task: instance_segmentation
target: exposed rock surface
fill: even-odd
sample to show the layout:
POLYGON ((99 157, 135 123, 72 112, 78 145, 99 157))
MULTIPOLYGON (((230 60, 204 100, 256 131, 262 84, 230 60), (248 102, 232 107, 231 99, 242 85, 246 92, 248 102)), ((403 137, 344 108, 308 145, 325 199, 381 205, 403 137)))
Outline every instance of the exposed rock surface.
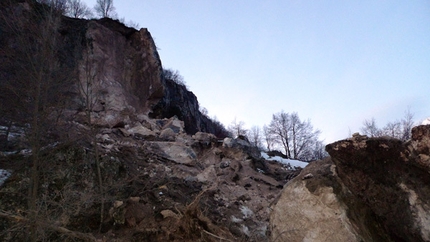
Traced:
MULTIPOLYGON (((187 133, 193 134, 199 131, 214 133, 213 122, 199 111, 199 104, 195 95, 183 86, 164 78, 162 64, 155 44, 149 31, 145 28, 138 30, 127 27, 118 21, 107 18, 96 20, 87 20, 62 17, 58 29, 48 29, 54 33, 51 39, 55 39, 53 45, 54 53, 50 64, 61 67, 54 72, 62 73, 55 78, 62 85, 54 85, 48 90, 53 103, 64 102, 59 112, 64 118, 85 120, 88 107, 88 96, 90 97, 92 122, 103 127, 112 127, 122 122, 128 124, 134 121, 138 115, 149 115, 155 119, 169 118, 176 115, 179 119, 185 122, 184 128, 187 133)), ((18 70, 16 61, 30 62, 25 54, 35 42, 27 42, 19 37, 27 33, 29 38, 39 38, 24 31, 34 28, 33 23, 25 18, 32 18, 31 11, 40 7, 35 1, 23 0, 11 5, 2 2, 0 15, 11 22, 7 24, 0 24, 0 59, 5 65, 0 66, 0 76, 7 88, 0 88, 0 110, 5 114, 17 117, 16 112, 9 106, 17 106, 20 101, 16 99, 16 90, 11 93, 7 90, 19 89, 24 83, 17 82, 25 77, 19 76, 27 70, 18 70), (24 27, 15 27, 15 22, 22 21, 24 27), (15 43, 26 43, 21 46, 15 43)), ((25 101, 21 103, 24 112, 25 101)), ((37 58, 30 61, 41 62, 37 58)))
POLYGON ((45 14, 51 10, 32 0, 14 0, 0 3, 0 39, 0 139, 0 171, 8 171, 7 176, 2 175, 0 203, 0 241, 30 241, 29 228, 36 228, 34 235, 39 241, 74 241, 78 238, 101 241, 217 241, 222 240, 267 241, 269 206, 287 181, 299 173, 278 163, 262 159, 259 152, 244 139, 228 139, 224 141, 207 132, 218 133, 210 119, 200 113, 197 98, 183 86, 164 78, 160 59, 154 42, 147 29, 136 30, 111 19, 90 20, 74 19, 50 15, 55 21, 49 22, 45 14), (32 196, 38 210, 35 219, 29 218, 29 187, 36 189, 32 196), (31 69, 19 69, 29 63, 42 68, 37 73, 43 77, 35 80, 31 69), (43 93, 33 92, 43 85, 43 93), (43 39, 44 30, 50 36, 43 39))
MULTIPOLYGON (((58 201, 46 211, 54 215, 43 218, 74 231, 89 232, 106 241, 217 241, 221 239, 252 241, 268 241, 268 229, 269 207, 288 180, 299 172, 290 170, 281 164, 256 157, 256 153, 247 141, 241 140, 228 140, 229 146, 219 141, 211 134, 199 132, 192 137, 182 132, 184 124, 174 117, 170 119, 151 120, 143 117, 144 124, 153 123, 156 128, 145 128, 144 134, 151 132, 151 136, 140 135, 143 124, 133 124, 140 129, 123 127, 101 129, 97 136, 105 192, 106 213, 101 232, 97 233, 100 210, 98 183, 96 179, 93 148, 87 145, 84 138, 78 143, 60 144, 46 149, 41 180, 41 194, 45 194, 44 201, 58 201), (166 140, 159 131, 170 129, 175 140, 166 140)), ((17 155, 1 157, 0 168, 10 170, 14 173, 1 188, 0 211, 9 211, 25 210, 25 198, 11 194, 24 194, 29 181, 27 178, 29 170, 25 167, 25 157, 17 155)), ((79 135, 89 131, 85 124, 74 124, 69 127, 69 132, 79 135)), ((10 229, 13 223, 0 217, 0 226, 3 231, 10 229)), ((57 241, 59 237, 55 233, 48 239, 57 241)), ((0 237, 7 241, 8 236, 0 237)))
POLYGON ((429 167, 430 135, 430 125, 414 127, 412 131, 412 139, 404 144, 399 140, 388 138, 369 138, 355 133, 352 138, 336 142, 325 147, 332 158, 322 162, 312 163, 297 177, 286 185, 279 200, 274 207, 271 216, 272 240, 287 241, 341 241, 430 241, 430 171, 429 167), (308 174, 313 174, 305 179, 308 174))
POLYGON ((347 192, 342 186, 335 173, 335 167, 329 160, 313 162, 304 169, 301 174, 292 180, 285 186, 279 199, 273 209, 270 219, 271 227, 271 241, 275 242, 288 241, 361 241, 361 237, 354 229, 349 218, 347 216, 347 208, 343 202, 339 200, 338 194, 347 192))

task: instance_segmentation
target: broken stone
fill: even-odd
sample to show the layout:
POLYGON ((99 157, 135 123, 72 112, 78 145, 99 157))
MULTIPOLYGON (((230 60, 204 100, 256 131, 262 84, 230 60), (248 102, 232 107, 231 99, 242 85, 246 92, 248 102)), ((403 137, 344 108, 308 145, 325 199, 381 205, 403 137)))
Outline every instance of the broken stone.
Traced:
POLYGON ((304 175, 302 179, 304 180, 307 179, 313 178, 313 174, 311 173, 307 173, 309 174, 304 175))
POLYGON ((128 130, 126 130, 130 133, 134 135, 138 135, 143 138, 152 138, 156 137, 156 133, 151 130, 150 130, 142 125, 141 123, 137 123, 134 127, 128 130))
POLYGON ((171 118, 167 121, 167 122, 162 128, 162 130, 170 128, 173 132, 177 134, 179 133, 183 133, 184 131, 184 122, 180 120, 175 116, 171 118))
POLYGON ((177 214, 170 210, 163 210, 160 212, 165 220, 167 218, 172 218, 179 219, 181 216, 177 214))
POLYGON ((131 135, 130 132, 129 132, 124 128, 118 128, 118 129, 124 137, 129 137, 131 135))
POLYGON ((160 134, 159 137, 164 140, 169 141, 174 141, 176 138, 176 133, 170 128, 165 128, 167 129, 163 129, 160 134))

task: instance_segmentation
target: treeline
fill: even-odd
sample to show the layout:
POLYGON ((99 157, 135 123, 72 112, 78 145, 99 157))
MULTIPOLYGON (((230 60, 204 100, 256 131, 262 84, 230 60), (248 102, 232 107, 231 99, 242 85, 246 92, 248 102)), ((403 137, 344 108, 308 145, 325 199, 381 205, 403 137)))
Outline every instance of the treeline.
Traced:
POLYGON ((272 115, 272 119, 269 125, 265 125, 261 128, 257 126, 253 126, 249 129, 246 129, 244 121, 233 121, 228 128, 233 136, 247 136, 251 144, 263 150, 269 151, 278 150, 282 150, 286 158, 307 161, 317 160, 325 157, 326 155, 323 142, 319 139, 320 131, 312 126, 309 120, 301 120, 296 112, 288 113, 282 111, 272 115))
POLYGON ((37 2, 47 5, 55 9, 61 14, 69 17, 76 18, 80 18, 89 19, 94 17, 105 18, 110 18, 118 20, 128 26, 134 28, 139 28, 139 24, 135 22, 131 21, 126 21, 125 18, 119 18, 114 5, 113 0, 97 0, 93 8, 90 8, 84 1, 78 0, 37 0, 37 2))
POLYGON ((399 120, 387 123, 386 125, 380 128, 377 124, 375 118, 368 119, 363 122, 363 126, 361 129, 362 134, 366 135, 370 137, 377 137, 386 136, 399 139, 400 140, 405 141, 411 138, 411 130, 414 125, 413 115, 410 110, 406 110, 403 117, 399 120))
MULTIPOLYGON (((213 132, 218 138, 231 137, 246 137, 252 145, 266 151, 282 151, 286 158, 307 161, 318 160, 327 156, 324 143, 319 137, 321 132, 313 127, 309 120, 301 120, 297 112, 287 113, 283 111, 273 114, 271 122, 263 127, 253 126, 248 129, 243 121, 233 120, 231 124, 226 128, 216 117, 209 117, 207 109, 203 107, 199 104, 199 110, 201 114, 212 122, 214 131, 213 132)), ((382 127, 378 127, 374 118, 364 121, 361 129, 361 133, 370 137, 377 137, 386 136, 396 138, 404 141, 410 139, 412 126, 414 126, 413 115, 408 109, 402 119, 391 122, 382 127)), ((163 74, 165 78, 174 81, 175 83, 188 89, 184 79, 177 70, 167 69, 163 69, 163 74)))
MULTIPOLYGON (((313 128, 309 120, 302 121, 299 117, 297 113, 287 113, 283 111, 273 114, 271 123, 262 127, 253 126, 249 129, 246 128, 244 122, 235 120, 226 128, 216 117, 209 117, 208 110, 199 104, 199 110, 202 116, 210 120, 212 126, 210 131, 219 138, 231 137, 235 138, 241 136, 246 137, 253 146, 257 147, 261 150, 271 151, 276 150, 283 150, 286 158, 308 161, 321 159, 328 155, 325 151, 325 146, 321 140, 319 140, 320 131, 313 128)), ((182 75, 176 70, 166 68, 162 70, 164 78, 170 80, 183 87, 188 88, 182 75)))

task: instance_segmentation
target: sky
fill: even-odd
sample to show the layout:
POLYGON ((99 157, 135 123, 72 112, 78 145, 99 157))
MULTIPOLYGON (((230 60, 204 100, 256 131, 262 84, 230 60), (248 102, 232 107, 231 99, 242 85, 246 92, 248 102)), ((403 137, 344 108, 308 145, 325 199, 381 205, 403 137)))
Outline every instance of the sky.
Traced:
MULTIPOLYGON (((288 113, 297 112, 302 120, 310 120, 314 128, 321 130, 320 138, 326 143, 346 138, 351 134, 360 131, 364 120, 374 118, 379 126, 401 119, 408 108, 414 115, 414 120, 418 123, 430 116, 430 0, 372 0, 354 1, 246 0, 113 0, 119 17, 136 23, 149 30, 156 43, 164 67, 179 71, 191 91, 197 96, 199 103, 209 111, 209 116, 215 117, 227 126, 234 120, 245 122, 247 127, 269 124, 273 114, 283 111, 288 113)), ((84 0, 90 8, 95 5, 95 0, 84 0)))

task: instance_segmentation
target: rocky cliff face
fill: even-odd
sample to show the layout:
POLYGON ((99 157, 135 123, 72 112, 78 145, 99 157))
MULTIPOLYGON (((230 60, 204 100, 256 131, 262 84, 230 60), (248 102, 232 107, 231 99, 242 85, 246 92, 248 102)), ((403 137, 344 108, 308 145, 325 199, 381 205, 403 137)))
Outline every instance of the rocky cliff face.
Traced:
POLYGON ((161 100, 159 100, 157 104, 152 107, 152 111, 148 114, 152 118, 160 118, 176 116, 185 123, 185 129, 188 134, 193 134, 199 131, 202 131, 218 135, 217 130, 212 121, 206 116, 201 114, 199 108, 199 104, 196 96, 191 92, 187 90, 185 86, 176 84, 174 81, 166 79, 165 84, 164 94, 161 100))
POLYGON ((161 62, 150 34, 146 29, 135 30, 109 19, 87 21, 62 17, 51 22, 43 13, 50 8, 42 8, 32 0, 17 0, 15 5, 4 5, 0 2, 0 17, 7 16, 8 24, 0 20, 0 58, 4 63, 0 69, 0 138, 6 145, 0 147, 0 241, 27 241, 31 240, 50 241, 237 241, 267 241, 269 206, 287 181, 300 172, 275 162, 262 159, 258 150, 243 139, 220 139, 212 134, 198 131, 215 131, 210 120, 199 112, 197 98, 184 87, 164 78, 161 62), (29 204, 34 201, 38 211, 35 215, 29 204), (33 15, 35 7, 42 12, 33 15), (36 69, 25 69, 27 63, 36 69), (54 24, 45 28, 45 23, 54 24))
MULTIPOLYGON (((53 59, 48 64, 59 68, 51 71, 56 74, 56 79, 49 82, 49 97, 57 99, 51 103, 66 102, 60 111, 70 120, 83 115, 88 108, 88 96, 90 96, 92 117, 97 125, 111 127, 121 122, 126 123, 140 115, 146 115, 150 112, 152 118, 169 118, 175 115, 185 122, 185 129, 188 133, 193 134, 198 131, 211 132, 213 122, 199 112, 199 105, 195 95, 181 86, 164 78, 162 68, 162 64, 155 44, 148 30, 144 28, 137 30, 127 27, 121 23, 107 18, 98 20, 84 20, 61 17, 59 24, 48 26, 52 32, 49 50, 53 54, 44 59, 53 59), (56 85, 52 85, 53 81, 64 84, 60 87, 56 85)), ((0 42, 4 44, 0 48, 0 58, 9 65, 3 65, 0 69, 2 80, 15 89, 22 88, 26 84, 15 81, 26 77, 19 74, 24 70, 18 70, 19 63, 24 61, 29 62, 42 63, 43 55, 40 59, 26 57, 38 51, 37 41, 29 41, 21 36, 35 39, 44 37, 34 35, 43 31, 37 27, 37 22, 32 22, 31 12, 37 10, 40 6, 31 1, 18 1, 19 3, 3 6, 2 18, 11 22, 0 26, 2 34, 0 42), (14 25, 15 20, 21 23, 14 25)), ((20 101, 13 101, 14 93, 1 88, 0 92, 1 110, 10 111, 6 106, 12 106, 20 101)))
POLYGON ((271 216, 272 234, 272 239, 282 238, 292 241, 299 241, 309 239, 313 241, 387 241, 430 241, 430 195, 429 157, 430 137, 430 125, 413 127, 411 140, 404 143, 398 140, 389 138, 369 138, 356 134, 352 138, 331 144, 326 147, 332 159, 312 164, 303 170, 302 174, 286 185, 280 199, 276 205, 271 216), (287 222, 296 219, 300 222, 287 222))
POLYGON ((117 115, 136 113, 143 114, 150 114, 150 118, 169 118, 175 115, 185 122, 185 129, 187 133, 193 134, 199 131, 212 132, 210 120, 200 113, 197 97, 183 86, 164 78, 162 70, 162 65, 154 41, 146 28, 139 31, 128 28, 117 22, 109 19, 88 22, 85 37, 88 43, 87 48, 84 52, 83 60, 80 61, 79 74, 81 82, 86 80, 88 71, 85 67, 88 60, 96 74, 95 78, 97 88, 93 91, 99 94, 97 103, 99 113, 110 126, 125 120, 117 115))

